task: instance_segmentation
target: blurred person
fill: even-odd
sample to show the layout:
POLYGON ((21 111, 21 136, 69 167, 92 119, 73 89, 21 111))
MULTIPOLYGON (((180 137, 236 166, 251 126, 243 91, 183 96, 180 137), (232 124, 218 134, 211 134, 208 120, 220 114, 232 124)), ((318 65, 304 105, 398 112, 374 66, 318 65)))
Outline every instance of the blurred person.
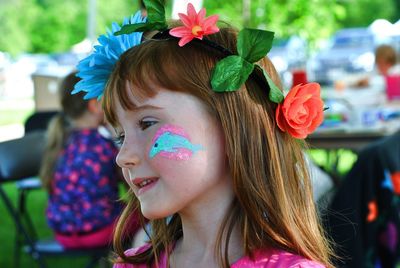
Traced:
POLYGON ((358 159, 343 179, 328 208, 326 218, 326 231, 336 244, 336 253, 341 258, 337 260, 336 267, 397 267, 400 254, 400 167, 400 131, 370 144, 358 154, 358 159))
POLYGON ((392 66, 393 68, 396 63, 397 58, 395 49, 389 45, 381 45, 376 49, 375 54, 375 62, 376 68, 380 74, 385 76, 389 74, 391 70, 392 66))
POLYGON ((392 46, 384 44, 377 47, 375 51, 375 70, 368 76, 361 79, 356 82, 356 86, 360 87, 364 87, 372 85, 384 85, 384 77, 388 75, 392 72, 392 68, 394 68, 396 64, 397 58, 396 51, 392 46))
POLYGON ((62 110, 51 122, 48 129, 48 141, 41 168, 40 175, 43 185, 47 190, 49 195, 46 213, 48 224, 54 230, 56 240, 66 248, 81 248, 107 246, 111 240, 114 223, 121 211, 123 205, 118 202, 118 182, 121 177, 116 165, 115 160, 117 153, 117 149, 112 140, 107 139, 99 133, 98 129, 103 123, 103 114, 100 103, 95 99, 83 100, 83 94, 71 95, 71 91, 80 79, 71 72, 61 84, 60 95, 62 110))

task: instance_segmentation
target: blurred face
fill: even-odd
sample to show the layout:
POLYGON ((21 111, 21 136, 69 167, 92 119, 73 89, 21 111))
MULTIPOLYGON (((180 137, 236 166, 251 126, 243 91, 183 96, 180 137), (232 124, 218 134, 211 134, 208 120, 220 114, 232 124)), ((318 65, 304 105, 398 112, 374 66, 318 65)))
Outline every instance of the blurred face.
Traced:
POLYGON ((117 108, 117 114, 120 126, 116 130, 123 141, 117 159, 117 163, 122 169, 125 178, 140 202, 143 215, 150 219, 162 218, 177 212, 184 213, 203 207, 218 204, 221 198, 232 199, 233 194, 226 162, 223 134, 219 122, 211 116, 202 103, 196 98, 187 94, 160 89, 158 94, 152 98, 140 100, 130 94, 130 98, 137 107, 133 110, 124 110, 118 103, 117 108))
POLYGON ((376 66, 380 74, 385 75, 387 75, 389 70, 392 66, 392 64, 384 59, 377 59, 376 62, 376 66))

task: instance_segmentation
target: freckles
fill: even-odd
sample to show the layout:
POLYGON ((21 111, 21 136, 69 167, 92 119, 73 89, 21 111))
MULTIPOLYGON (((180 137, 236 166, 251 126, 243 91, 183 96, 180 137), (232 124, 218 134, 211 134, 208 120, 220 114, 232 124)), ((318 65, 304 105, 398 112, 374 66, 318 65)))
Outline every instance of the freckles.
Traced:
POLYGON ((190 140, 190 138, 184 130, 184 129, 178 126, 167 124, 158 129, 155 135, 152 140, 152 145, 149 151, 149 159, 154 158, 157 154, 164 158, 172 160, 189 160, 193 154, 200 150, 204 150, 203 146, 199 144, 193 144, 190 140))

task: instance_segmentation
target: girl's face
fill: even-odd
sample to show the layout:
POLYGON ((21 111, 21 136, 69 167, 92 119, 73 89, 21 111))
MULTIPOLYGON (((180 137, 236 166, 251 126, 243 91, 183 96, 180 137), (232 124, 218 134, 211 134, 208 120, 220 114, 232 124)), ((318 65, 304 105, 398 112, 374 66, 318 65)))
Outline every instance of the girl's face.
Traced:
POLYGON ((195 210, 207 207, 215 207, 219 204, 229 202, 234 198, 225 155, 223 132, 220 124, 206 109, 202 102, 190 95, 161 89, 155 97, 143 100, 134 97, 131 93, 130 98, 137 107, 133 110, 125 110, 117 103, 117 114, 120 125, 116 130, 123 142, 117 157, 117 163, 122 169, 125 178, 140 202, 143 215, 147 218, 152 219, 165 217, 177 212, 184 213, 191 213, 195 210))

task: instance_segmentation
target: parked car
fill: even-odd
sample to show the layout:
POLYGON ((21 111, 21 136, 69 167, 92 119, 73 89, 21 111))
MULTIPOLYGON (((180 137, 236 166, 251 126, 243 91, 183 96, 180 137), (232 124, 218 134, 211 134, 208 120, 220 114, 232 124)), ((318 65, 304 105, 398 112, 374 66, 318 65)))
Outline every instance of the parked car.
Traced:
POLYGON ((58 65, 63 65, 76 66, 82 58, 82 57, 80 54, 72 52, 63 52, 61 53, 55 53, 50 55, 50 56, 53 60, 57 62, 58 65))
POLYGON ((349 28, 337 31, 329 42, 327 47, 316 54, 315 57, 310 60, 309 67, 313 75, 314 80, 322 84, 332 84, 337 77, 334 76, 345 74, 343 73, 360 73, 373 71, 374 63, 374 51, 377 44, 375 36, 371 30, 367 28, 349 28))
POLYGON ((273 45, 268 55, 282 79, 285 85, 290 84, 291 76, 291 71, 296 68, 301 68, 305 67, 307 60, 307 42, 303 39, 297 36, 293 36, 283 39, 279 38, 274 39, 273 45))

